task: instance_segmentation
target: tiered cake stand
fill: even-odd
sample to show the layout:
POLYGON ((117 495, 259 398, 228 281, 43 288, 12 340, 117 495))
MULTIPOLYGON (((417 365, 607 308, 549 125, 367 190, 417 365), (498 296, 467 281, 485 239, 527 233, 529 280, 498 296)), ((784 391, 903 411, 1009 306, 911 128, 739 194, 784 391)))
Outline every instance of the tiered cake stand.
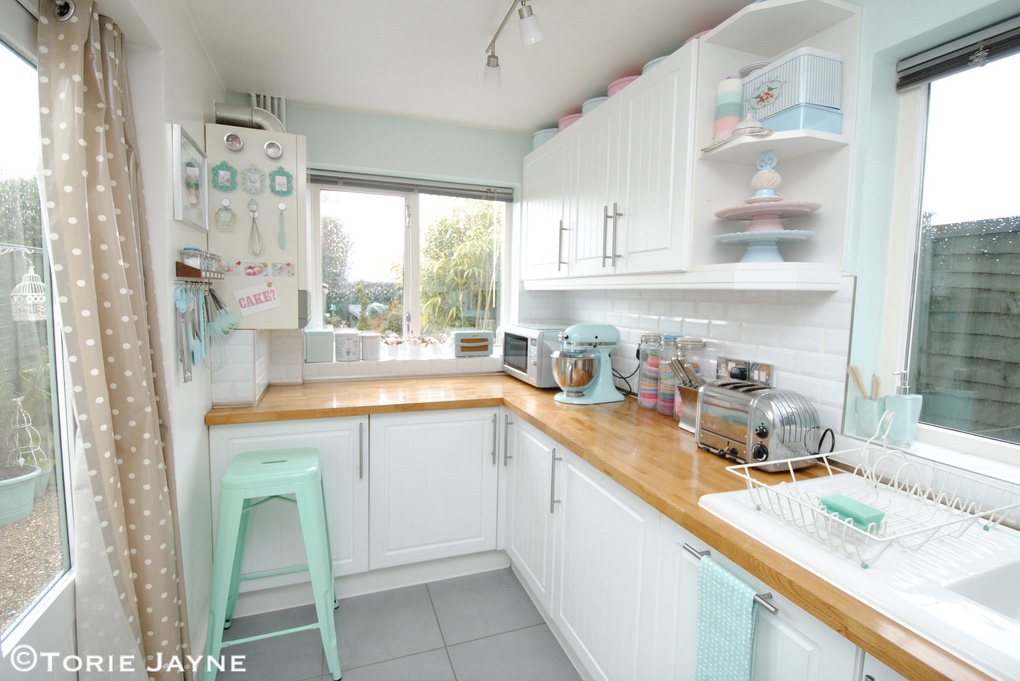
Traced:
POLYGON ((723 219, 750 222, 745 232, 723 234, 713 237, 717 242, 727 244, 745 244, 746 248, 740 263, 764 263, 785 262, 777 247, 781 243, 807 240, 816 235, 814 231, 785 229, 782 223, 783 219, 802 216, 815 212, 820 208, 820 204, 806 201, 787 201, 774 190, 780 185, 779 175, 774 169, 776 160, 774 152, 763 152, 758 161, 759 171, 752 178, 751 184, 755 192, 753 196, 745 200, 744 204, 720 210, 715 213, 716 217, 723 219))

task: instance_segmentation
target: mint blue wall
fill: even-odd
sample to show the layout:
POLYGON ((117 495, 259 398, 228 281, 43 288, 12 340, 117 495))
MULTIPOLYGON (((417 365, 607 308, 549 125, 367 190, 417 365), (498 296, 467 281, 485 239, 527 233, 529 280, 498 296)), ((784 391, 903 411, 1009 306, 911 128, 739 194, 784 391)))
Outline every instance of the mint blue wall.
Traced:
POLYGON ((887 254, 889 237, 893 229, 915 229, 914 225, 893 224, 890 217, 893 197, 899 102, 895 89, 895 65, 898 60, 1014 15, 1020 11, 1018 0, 850 0, 862 7, 862 36, 854 169, 851 202, 851 223, 857 236, 848 246, 847 271, 858 276, 858 281, 851 350, 851 363, 859 365, 866 375, 877 369, 883 334, 883 315, 889 257, 909 257, 902 253, 887 254))
POLYGON ((520 187, 523 157, 531 150, 530 134, 469 127, 431 121, 287 103, 287 131, 307 136, 309 167, 412 177, 501 184, 520 187))

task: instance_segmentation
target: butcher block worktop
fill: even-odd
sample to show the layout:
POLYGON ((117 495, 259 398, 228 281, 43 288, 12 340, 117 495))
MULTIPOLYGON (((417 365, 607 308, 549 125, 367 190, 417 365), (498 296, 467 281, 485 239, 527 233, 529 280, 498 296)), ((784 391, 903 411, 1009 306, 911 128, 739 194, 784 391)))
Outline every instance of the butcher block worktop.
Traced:
POLYGON ((651 410, 639 408, 635 399, 603 405, 566 405, 553 401, 554 391, 537 390, 506 375, 493 375, 310 383, 288 386, 271 386, 255 407, 213 408, 205 418, 208 426, 388 413, 503 406, 561 444, 835 630, 911 680, 990 678, 943 648, 919 636, 825 580, 726 523, 697 505, 701 495, 740 489, 743 483, 724 469, 728 462, 696 448, 693 435, 678 428, 676 422, 651 410))

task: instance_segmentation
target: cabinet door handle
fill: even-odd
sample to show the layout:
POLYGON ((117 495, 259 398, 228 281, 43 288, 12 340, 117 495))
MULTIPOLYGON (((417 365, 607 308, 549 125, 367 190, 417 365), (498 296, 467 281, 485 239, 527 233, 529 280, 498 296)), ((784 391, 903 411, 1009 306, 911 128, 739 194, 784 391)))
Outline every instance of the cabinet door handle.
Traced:
POLYGON ((624 215, 618 211, 618 204, 614 202, 612 220, 613 222, 611 260, 611 264, 615 267, 615 262, 620 256, 617 255, 618 218, 624 215))
POLYGON ((497 426, 497 422, 498 416, 495 412, 492 417, 492 450, 491 454, 492 458, 492 463, 495 467, 497 464, 498 435, 497 426))
POLYGON ((552 454, 551 459, 550 494, 550 514, 554 513, 556 504, 562 503, 560 502, 562 501, 555 498, 556 463, 562 460, 562 457, 556 456, 556 448, 554 447, 551 451, 552 454))
POLYGON ((606 267, 606 262, 608 259, 608 223, 610 218, 608 205, 604 206, 603 225, 603 246, 602 267, 606 267))
POLYGON ((568 231, 568 230, 564 228, 562 219, 559 220, 558 237, 558 245, 557 268, 557 272, 561 271, 562 265, 566 264, 563 260, 563 232, 568 231))
POLYGON ((504 449, 503 466, 507 467, 509 458, 510 459, 514 457, 509 453, 509 428, 512 424, 509 418, 509 415, 505 415, 504 430, 504 449))
POLYGON ((359 479, 364 479, 364 422, 359 423, 359 479))

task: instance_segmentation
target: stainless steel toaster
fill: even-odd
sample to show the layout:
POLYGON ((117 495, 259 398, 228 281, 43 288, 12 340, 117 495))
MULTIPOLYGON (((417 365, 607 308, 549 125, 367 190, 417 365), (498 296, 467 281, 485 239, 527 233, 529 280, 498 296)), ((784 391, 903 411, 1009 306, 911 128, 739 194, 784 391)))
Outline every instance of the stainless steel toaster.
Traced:
MULTIPOLYGON (((793 391, 778 389, 753 382, 723 379, 704 384, 699 390, 696 436, 697 445, 701 448, 738 463, 765 462, 777 462, 773 465, 764 465, 759 468, 768 471, 787 469, 786 460, 818 453, 823 434, 816 409, 801 395, 793 391)), ((798 462, 794 467, 810 466, 810 462, 798 462)))

